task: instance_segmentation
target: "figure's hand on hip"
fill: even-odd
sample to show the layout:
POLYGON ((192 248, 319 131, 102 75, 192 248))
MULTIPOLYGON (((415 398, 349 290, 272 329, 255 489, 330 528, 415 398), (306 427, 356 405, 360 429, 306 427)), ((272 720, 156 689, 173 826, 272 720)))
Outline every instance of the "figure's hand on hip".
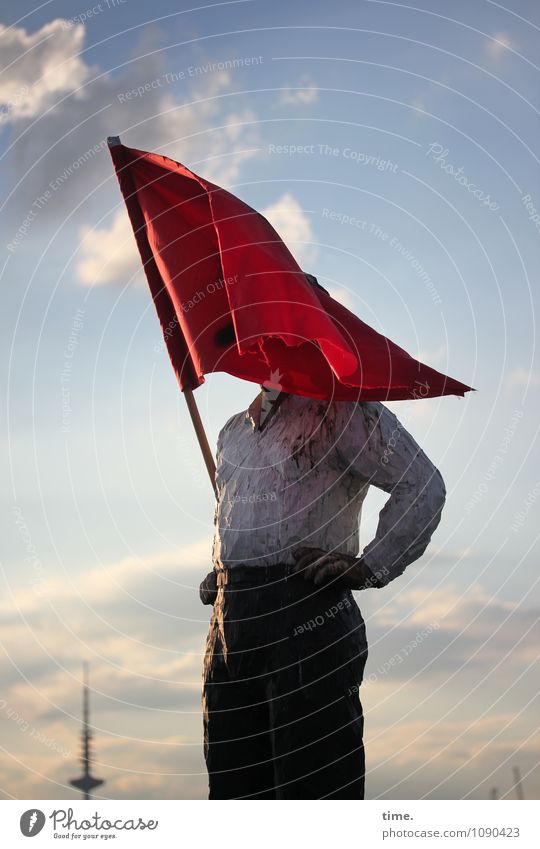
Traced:
POLYGON ((311 581, 317 586, 340 580, 339 584, 349 589, 362 589, 373 585, 373 575, 367 568, 360 558, 356 558, 339 552, 327 552, 319 548, 305 547, 299 547, 293 552, 296 562, 294 569, 294 573, 302 573, 305 579, 311 581))

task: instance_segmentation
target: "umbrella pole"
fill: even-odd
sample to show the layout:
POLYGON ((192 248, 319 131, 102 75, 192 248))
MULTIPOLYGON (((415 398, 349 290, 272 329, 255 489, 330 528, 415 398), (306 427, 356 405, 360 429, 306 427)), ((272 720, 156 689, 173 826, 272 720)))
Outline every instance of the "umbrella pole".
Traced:
POLYGON ((217 499, 217 489, 215 479, 216 468, 213 456, 204 428, 194 396, 192 389, 185 389, 183 392, 201 450, 214 492, 217 499))

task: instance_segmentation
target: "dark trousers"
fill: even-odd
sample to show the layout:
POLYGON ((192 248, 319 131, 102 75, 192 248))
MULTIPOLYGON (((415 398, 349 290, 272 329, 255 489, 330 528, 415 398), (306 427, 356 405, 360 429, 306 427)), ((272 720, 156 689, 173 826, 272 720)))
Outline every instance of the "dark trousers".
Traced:
POLYGON ((240 566, 217 572, 217 593, 206 646, 203 689, 204 751, 209 777, 209 799, 265 798, 270 799, 363 799, 365 766, 363 742, 363 714, 358 692, 368 654, 364 621, 350 591, 334 585, 321 590, 283 566, 240 566))

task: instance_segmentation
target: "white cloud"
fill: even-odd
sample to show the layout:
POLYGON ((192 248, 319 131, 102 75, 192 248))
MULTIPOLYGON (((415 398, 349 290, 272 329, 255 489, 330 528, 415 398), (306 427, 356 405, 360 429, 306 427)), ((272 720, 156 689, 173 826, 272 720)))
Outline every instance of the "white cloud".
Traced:
POLYGON ((298 86, 293 88, 287 88, 282 91, 280 97, 280 103, 285 104, 304 105, 308 105, 317 101, 319 91, 317 85, 309 75, 305 74, 300 78, 298 86))
POLYGON ((517 367, 510 371, 505 380, 505 385, 508 390, 512 390, 516 388, 527 387, 532 388, 540 385, 540 373, 521 367, 517 367))
POLYGON ((424 585, 397 594, 384 606, 384 625, 396 625, 406 622, 410 625, 421 626, 427 622, 437 621, 441 628, 458 631, 468 626, 474 617, 473 611, 485 606, 488 610, 493 608, 495 619, 505 613, 521 610, 517 603, 504 601, 487 593, 485 589, 478 584, 472 584, 466 590, 446 581, 444 587, 428 590, 424 585))
POLYGON ((83 227, 80 232, 80 257, 76 265, 76 275, 79 282, 86 285, 101 285, 116 282, 127 283, 133 279, 143 281, 143 270, 132 227, 126 209, 119 209, 114 215, 111 225, 97 228, 83 227))
POLYGON ((488 39, 486 44, 487 52, 493 57, 498 58, 502 56, 509 48, 513 49, 513 42, 508 33, 502 31, 494 34, 491 39, 488 39))
MULTIPOLYGON (((69 227, 80 228, 81 221, 85 223, 84 237, 93 225, 99 229, 97 245, 109 248, 118 235, 122 238, 127 226, 118 216, 102 224, 103 213, 114 208, 121 200, 106 146, 95 155, 84 158, 84 165, 73 170, 72 165, 110 135, 119 134, 124 144, 143 150, 162 152, 221 185, 229 186, 236 180, 245 161, 256 153, 260 141, 256 115, 245 106, 241 92, 230 98, 223 97, 232 87, 231 75, 225 71, 211 71, 189 81, 171 81, 166 52, 155 43, 139 45, 113 75, 86 64, 79 54, 84 42, 84 27, 80 25, 64 28, 59 20, 40 30, 41 37, 51 35, 50 54, 43 58, 43 46, 25 50, 37 38, 17 29, 15 64, 18 73, 6 89, 6 98, 27 80, 42 79, 45 64, 47 72, 41 83, 32 86, 26 101, 4 108, 3 121, 24 125, 37 114, 39 123, 30 132, 19 134, 6 162, 8 175, 24 175, 9 201, 5 214, 10 227, 24 219, 38 197, 49 193, 46 207, 31 226, 36 237, 42 228, 55 228, 61 219, 69 215, 69 227), (54 181, 60 175, 68 175, 59 183, 54 181), (81 92, 72 93, 82 84, 81 92)), ((80 282, 109 283, 116 274, 122 277, 133 269, 134 245, 132 237, 114 248, 114 259, 87 244, 77 274, 80 282)))
POLYGON ((390 798, 487 798, 492 787, 499 787, 500 798, 516 798, 515 784, 511 768, 518 762, 526 778, 524 782, 528 798, 537 798, 539 742, 536 735, 526 741, 526 733, 514 714, 491 710, 485 717, 466 715, 459 719, 423 719, 380 725, 378 729, 368 728, 366 745, 371 791, 378 786, 390 798))
MULTIPOLYGON (((116 211, 110 223, 93 228, 85 226, 79 230, 80 250, 76 265, 76 278, 82 285, 105 285, 113 283, 144 282, 144 273, 132 228, 126 211, 123 205, 116 211)), ((226 187, 236 179, 242 164, 245 159, 252 155, 252 150, 236 150, 236 140, 241 141, 245 133, 245 126, 250 126, 255 120, 255 114, 247 110, 242 113, 232 113, 228 116, 221 132, 210 139, 206 148, 207 156, 200 166, 192 165, 193 169, 200 172, 210 181, 226 187), (230 156, 230 150, 236 151, 230 156)), ((297 228, 299 235, 311 236, 311 231, 297 228)), ((172 156, 172 152, 166 151, 172 156)))
POLYGON ((432 365, 434 363, 440 363, 447 354, 447 348, 446 344, 443 344, 433 349, 418 349, 416 355, 412 354, 418 360, 428 365, 432 365))
MULTIPOLYGON (((196 587, 208 568, 210 539, 145 558, 129 557, 103 567, 92 567, 72 579, 51 579, 39 594, 25 587, 0 602, 5 656, 2 665, 4 710, 0 711, 0 743, 26 766, 24 770, 11 760, 6 768, 11 792, 18 798, 73 797, 66 783, 75 775, 80 727, 80 659, 86 656, 91 660, 92 717, 95 728, 96 773, 108 780, 106 795, 117 797, 181 798, 204 797, 206 784, 202 754, 200 702, 202 654, 210 609, 201 606, 196 587), (69 759, 35 740, 15 724, 14 711, 32 728, 71 751, 69 759)), ((455 793, 464 794, 490 770, 500 768, 508 754, 520 748, 524 770, 535 753, 525 743, 531 721, 525 716, 499 738, 498 731, 512 719, 512 704, 522 704, 525 696, 517 692, 506 714, 496 709, 474 723, 460 708, 443 718, 443 714, 478 681, 486 677, 480 701, 467 706, 474 714, 489 707, 488 674, 512 646, 511 658, 504 661, 505 687, 510 686, 536 654, 534 639, 519 640, 536 618, 536 611, 493 597, 477 584, 462 593, 457 585, 448 584, 434 591, 424 586, 400 593, 386 601, 375 594, 370 602, 377 607, 374 617, 367 616, 363 593, 360 601, 368 627, 370 647, 367 675, 375 673, 376 682, 365 681, 363 700, 368 716, 366 735, 371 795, 401 781, 408 787, 415 769, 428 770, 432 786, 464 763, 467 767, 455 793), (451 678, 437 705, 421 703, 425 694, 435 699, 437 684, 451 678), (412 650, 408 649, 429 622, 440 625, 412 650), (403 664, 388 666, 386 661, 402 653, 403 664), (510 612, 510 618, 496 635, 497 628, 510 612), (480 648, 475 662, 467 660, 480 648), (486 612, 476 617, 486 603, 486 612)), ((494 684, 499 694, 499 673, 495 670, 494 684)), ((420 784, 417 793, 431 792, 420 784)))
POLYGON ((48 23, 35 33, 29 35, 24 28, 0 26, 0 38, 2 46, 2 60, 3 70, 0 76, 0 124, 34 118, 63 94, 76 91, 89 77, 92 70, 79 56, 84 40, 84 25, 66 26, 66 21, 58 19, 48 23))
POLYGON ((299 202, 291 193, 287 192, 275 202, 261 211, 277 231, 304 271, 311 273, 310 267, 306 267, 316 257, 316 250, 313 245, 315 238, 309 217, 303 210, 299 202))
POLYGON ((146 558, 129 557, 102 567, 91 567, 78 576, 52 578, 37 591, 27 586, 2 597, 0 612, 3 621, 2 696, 0 703, 0 744, 25 767, 20 769, 12 758, 5 764, 11 791, 17 798, 74 797, 66 783, 76 774, 79 745, 81 698, 81 658, 90 659, 92 720, 95 727, 96 772, 108 780, 107 796, 153 795, 157 798, 204 796, 205 779, 202 752, 200 704, 202 659, 210 610, 199 602, 198 585, 208 570, 211 540, 206 538, 197 543, 146 558), (181 772, 200 774, 200 781, 181 780, 181 772), (70 751, 68 759, 50 741, 70 751), (41 745, 36 733, 50 742, 41 745), (168 781, 166 773, 177 776, 168 781))
POLYGON ((227 188, 234 193, 234 181, 238 178, 242 164, 256 153, 256 146, 258 142, 258 132, 255 126, 258 118, 252 110, 247 109, 228 114, 222 127, 207 142, 208 152, 201 164, 189 166, 197 173, 201 172, 206 179, 222 187, 227 188))
POLYGON ((182 573, 192 569, 202 568, 208 561, 211 540, 205 538, 199 542, 176 550, 161 552, 147 558, 127 557, 114 563, 88 569, 72 581, 62 579, 50 580, 33 588, 22 589, 0 602, 0 614, 7 616, 15 611, 27 615, 42 609, 47 601, 69 605, 82 598, 90 604, 109 603, 126 590, 133 593, 140 584, 158 577, 174 577, 181 583, 182 573))
POLYGON ((419 95, 412 100, 412 105, 414 112, 414 117, 420 118, 425 116, 427 111, 426 96, 424 95, 419 95))
POLYGON ((331 297, 337 301, 350 310, 353 311, 355 310, 355 303, 354 298, 351 292, 345 289, 341 288, 329 288, 328 291, 331 297))
MULTIPOLYGON (((417 649, 405 657, 403 666, 392 670, 392 677, 399 677, 404 670, 409 677, 415 671, 422 675, 445 676, 451 674, 463 664, 476 676, 480 671, 485 675, 504 658, 508 684, 512 675, 518 675, 524 667, 536 658, 536 649, 533 635, 538 628, 539 610, 516 601, 506 601, 490 593, 481 584, 473 583, 467 587, 460 587, 446 580, 443 586, 432 589, 423 586, 394 595, 376 615, 377 641, 379 645, 376 654, 384 656, 400 652, 410 639, 428 625, 433 627, 426 641, 430 648, 417 649), (427 674, 423 669, 424 663, 440 653, 436 664, 427 674)), ((456 551, 456 562, 461 558, 456 551)), ((471 553, 465 551, 468 561, 471 553)), ((442 564, 447 566, 445 557, 442 564)))
MULTIPOLYGON (((385 406, 392 410, 406 428, 420 426, 422 431, 415 432, 415 438, 422 443, 422 439, 427 433, 427 429, 440 413, 440 398, 418 398, 407 401, 385 401, 385 406)), ((432 363, 429 359, 425 359, 424 362, 431 365, 432 363)))

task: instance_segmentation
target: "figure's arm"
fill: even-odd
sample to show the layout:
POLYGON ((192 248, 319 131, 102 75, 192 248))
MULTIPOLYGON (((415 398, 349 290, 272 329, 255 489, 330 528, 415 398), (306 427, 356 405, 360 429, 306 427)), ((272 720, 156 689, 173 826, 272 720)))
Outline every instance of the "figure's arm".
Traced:
POLYGON ((334 448, 338 466, 344 474, 357 478, 360 487, 368 482, 389 493, 390 497, 380 513, 376 535, 359 558, 350 557, 339 552, 327 552, 311 548, 300 548, 294 553, 297 559, 296 568, 307 579, 319 584, 338 579, 351 589, 381 588, 400 575, 407 566, 423 554, 439 521, 445 500, 446 490, 440 473, 391 411, 378 402, 359 404, 337 402, 334 408, 333 423, 334 448))
POLYGON ((343 427, 343 433, 337 433, 336 449, 340 464, 352 474, 389 493, 390 497, 381 511, 375 537, 364 549, 361 560, 378 579, 378 585, 385 585, 403 573, 406 567, 422 555, 439 523, 446 496, 446 489, 440 473, 413 438, 389 409, 380 403, 357 404, 348 427, 343 427))

